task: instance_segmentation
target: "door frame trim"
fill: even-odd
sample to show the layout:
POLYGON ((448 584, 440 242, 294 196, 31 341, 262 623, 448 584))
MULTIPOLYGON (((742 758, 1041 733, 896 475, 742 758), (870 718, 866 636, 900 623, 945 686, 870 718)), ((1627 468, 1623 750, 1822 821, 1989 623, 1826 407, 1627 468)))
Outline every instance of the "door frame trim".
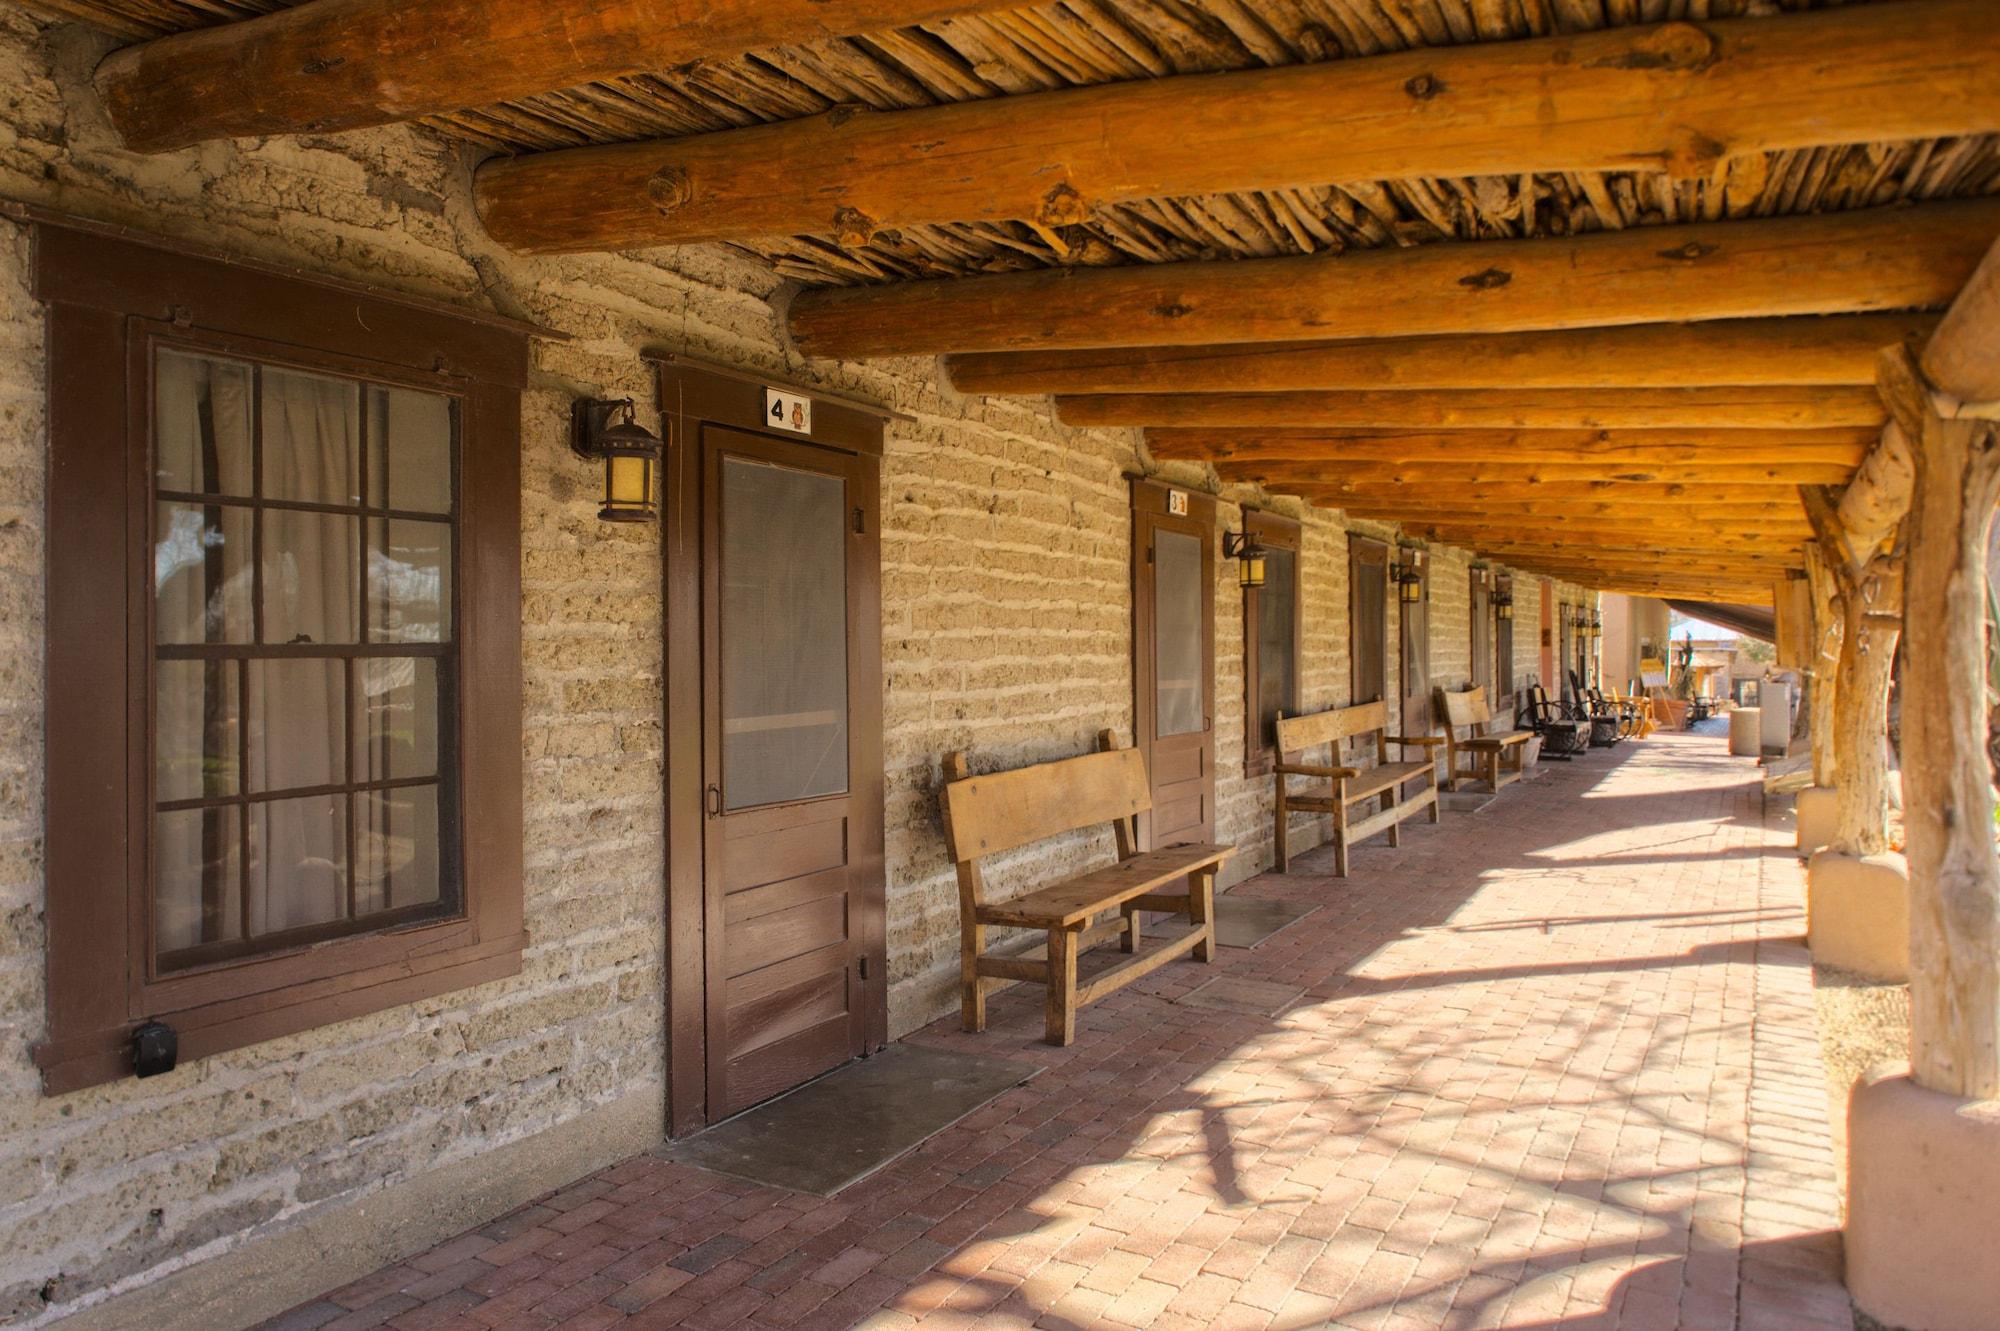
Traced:
MULTIPOLYGON (((1209 750, 1208 772, 1211 794, 1209 817, 1213 834, 1216 748, 1216 624, 1215 581, 1217 502, 1214 496, 1183 486, 1174 486, 1150 477, 1132 477, 1128 559, 1132 633, 1129 652, 1133 690, 1133 739, 1146 761, 1149 785, 1153 782, 1153 689, 1149 686, 1157 667, 1156 656, 1149 659, 1141 649, 1155 622, 1151 585, 1142 575, 1140 532, 1142 518, 1151 516, 1201 527, 1203 544, 1203 616, 1207 631, 1204 643, 1204 700, 1209 750), (1171 491, 1187 495, 1187 513, 1181 516, 1169 514, 1168 497, 1171 491)), ((1153 847, 1150 810, 1139 818, 1139 843, 1142 849, 1153 847)))
POLYGON ((858 880, 874 889, 856 926, 868 966, 865 1018, 866 1045, 871 1051, 888 1043, 880 569, 880 470, 885 420, 878 410, 815 394, 812 434, 772 431, 764 426, 762 389, 789 385, 662 357, 655 360, 664 449, 659 482, 663 666, 662 684, 666 1006, 667 1123, 669 1137, 685 1136, 707 1126, 708 1058, 706 1025, 707 935, 704 889, 702 527, 700 439, 704 424, 864 458, 857 505, 864 514, 863 582, 856 603, 852 692, 860 701, 849 719, 857 819, 850 860, 858 880))

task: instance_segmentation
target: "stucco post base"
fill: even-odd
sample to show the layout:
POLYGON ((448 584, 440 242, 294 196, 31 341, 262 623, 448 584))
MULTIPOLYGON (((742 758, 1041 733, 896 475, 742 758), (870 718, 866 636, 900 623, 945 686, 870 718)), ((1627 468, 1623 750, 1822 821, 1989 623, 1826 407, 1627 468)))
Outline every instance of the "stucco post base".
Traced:
POLYGON ((1847 1285, 1859 1307, 1882 1323, 1910 1331, 1992 1331, 2000 1308, 2000 1262, 1994 1259, 1995 1234, 2000 1234, 2000 1101, 1973 1101, 1926 1090, 1910 1079, 1908 1065, 1882 1064, 1858 1082, 1849 1102, 1849 1199, 1845 1240, 1847 1285))
POLYGON ((1812 786, 1799 791, 1795 804, 1795 819, 1798 851, 1801 857, 1809 857, 1832 842, 1837 826, 1837 789, 1833 787, 1812 786))
POLYGON ((1733 756, 1757 758, 1761 756, 1761 710, 1754 708, 1736 708, 1729 713, 1729 753, 1733 756))
POLYGON ((1809 949, 1814 961, 1886 982, 1906 982, 1909 978, 1909 896, 1907 860, 1897 853, 1858 857, 1821 849, 1810 858, 1807 879, 1809 949))

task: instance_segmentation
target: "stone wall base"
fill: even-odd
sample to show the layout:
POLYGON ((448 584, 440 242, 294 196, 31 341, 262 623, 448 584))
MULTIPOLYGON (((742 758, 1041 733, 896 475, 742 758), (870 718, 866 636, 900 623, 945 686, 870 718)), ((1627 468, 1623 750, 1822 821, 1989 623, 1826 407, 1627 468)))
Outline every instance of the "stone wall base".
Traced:
POLYGON ((1970 1101, 1920 1088, 1910 1079, 1907 1065, 1884 1064, 1859 1082, 1849 1104, 1849 1204, 1845 1237, 1847 1284, 1859 1307, 1882 1323, 1912 1331, 1991 1331, 2000 1315, 2000 1261, 1995 1260, 1995 1235, 2000 1233, 2000 1101, 1970 1101))
POLYGON ((1888 982, 1901 983, 1909 980, 1909 896, 1907 860, 1899 853, 1859 857, 1822 849, 1811 856, 1808 868, 1808 939, 1813 961, 1888 982))
POLYGON ((1803 858, 1808 858, 1831 843, 1837 828, 1837 791, 1834 787, 1810 786, 1800 791, 1796 797, 1795 816, 1798 853, 1803 858))
POLYGON ((652 1085, 557 1126, 316 1213, 301 1222, 103 1302, 54 1324, 68 1331, 214 1331, 253 1324, 429 1247, 619 1160, 662 1144, 665 1132, 664 1089, 652 1085))
POLYGON ((1732 756, 1757 758, 1761 756, 1761 710, 1753 708, 1736 708, 1729 713, 1729 751, 1732 756))

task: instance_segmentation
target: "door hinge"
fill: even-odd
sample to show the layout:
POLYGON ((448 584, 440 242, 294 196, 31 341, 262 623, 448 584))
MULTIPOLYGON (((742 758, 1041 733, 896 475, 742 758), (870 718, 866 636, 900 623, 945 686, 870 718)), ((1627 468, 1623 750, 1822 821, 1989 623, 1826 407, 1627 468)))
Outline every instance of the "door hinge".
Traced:
POLYGON ((853 532, 858 535, 866 533, 866 527, 864 510, 857 506, 852 511, 853 532))

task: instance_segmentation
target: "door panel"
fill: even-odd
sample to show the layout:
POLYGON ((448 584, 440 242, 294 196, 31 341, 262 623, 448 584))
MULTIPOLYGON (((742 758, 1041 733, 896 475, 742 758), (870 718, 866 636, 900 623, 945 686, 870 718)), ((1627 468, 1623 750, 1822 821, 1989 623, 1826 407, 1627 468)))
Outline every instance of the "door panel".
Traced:
POLYGON ((1145 752, 1154 809, 1141 820, 1141 845, 1153 848, 1214 839, 1214 504, 1212 498, 1136 481, 1133 490, 1134 661, 1136 741, 1145 752), (1186 502, 1184 513, 1171 513, 1176 493, 1186 502))
POLYGON ((1428 615, 1428 590, 1429 568, 1427 563, 1420 571, 1419 598, 1415 602, 1399 600, 1400 613, 1401 709, 1398 720, 1400 734, 1423 735, 1431 732, 1433 706, 1430 681, 1430 649, 1428 615))
POLYGON ((709 426, 703 428, 703 679, 704 871, 707 924, 707 1113, 713 1122, 787 1089, 866 1051, 868 998, 862 971, 866 945, 859 919, 879 899, 880 885, 854 855, 856 821, 867 815, 853 792, 879 789, 861 770, 852 732, 873 713, 858 694, 870 671, 854 654, 872 625, 857 622, 857 585, 870 583, 854 515, 866 512, 866 463, 850 455, 709 426))
POLYGON ((1350 703, 1357 704, 1386 700, 1387 546, 1381 541, 1349 536, 1350 624, 1350 703))

